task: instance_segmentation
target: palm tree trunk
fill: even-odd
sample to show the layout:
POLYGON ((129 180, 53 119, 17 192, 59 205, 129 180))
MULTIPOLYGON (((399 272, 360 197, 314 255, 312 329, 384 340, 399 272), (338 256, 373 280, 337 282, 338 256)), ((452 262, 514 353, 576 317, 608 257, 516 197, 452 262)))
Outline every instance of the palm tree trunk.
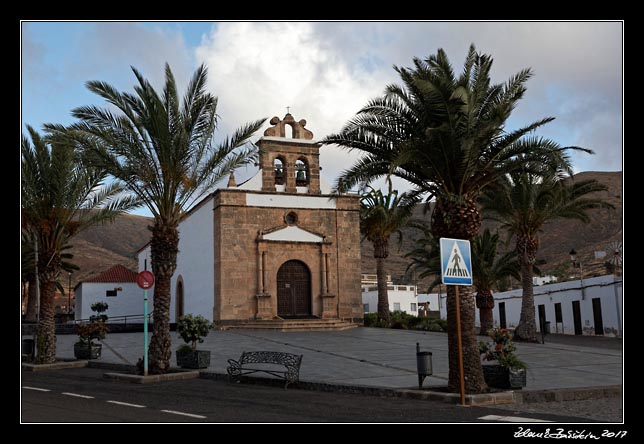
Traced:
POLYGON ((25 316, 25 322, 36 322, 37 318, 37 313, 36 288, 36 281, 34 273, 30 273, 27 277, 28 292, 26 313, 25 316))
POLYGON ((519 324, 517 326, 514 332, 514 339, 519 341, 534 342, 538 342, 536 327, 534 302, 533 283, 533 265, 520 258, 523 291, 522 298, 522 304, 519 324))
POLYGON ((479 310, 480 328, 480 335, 487 335, 488 330, 493 329, 493 316, 494 298, 491 290, 482 288, 484 289, 477 289, 476 301, 476 305, 479 310))
POLYGON ((388 238, 373 242, 374 248, 374 257, 376 258, 377 270, 378 306, 378 318, 388 323, 389 325, 390 319, 390 314, 388 298, 387 281, 387 277, 385 265, 385 260, 388 256, 388 238))
MULTIPOLYGON (((463 361, 463 366, 465 378, 465 393, 473 394, 485 392, 488 388, 484 380, 480 359, 479 347, 475 333, 475 304, 472 287, 462 286, 459 289, 460 314, 463 361)), ((455 286, 447 285, 447 313, 449 369, 448 386, 448 392, 460 392, 459 360, 458 355, 458 342, 456 318, 455 286)))
POLYGON ((171 343, 169 322, 170 310, 170 291, 171 279, 176 267, 179 236, 176 223, 170 225, 156 222, 152 228, 151 251, 151 264, 155 279, 153 310, 153 334, 150 341, 149 354, 149 373, 154 374, 163 374, 169 371, 171 355, 171 343))
POLYGON ((56 344, 54 298, 56 288, 55 281, 41 281, 40 286, 40 305, 37 341, 37 363, 42 364, 47 364, 54 363, 56 359, 56 344))
POLYGON ((377 271, 378 305, 378 318, 387 322, 388 324, 390 321, 390 312, 389 307, 387 286, 385 264, 385 258, 377 258, 377 271))

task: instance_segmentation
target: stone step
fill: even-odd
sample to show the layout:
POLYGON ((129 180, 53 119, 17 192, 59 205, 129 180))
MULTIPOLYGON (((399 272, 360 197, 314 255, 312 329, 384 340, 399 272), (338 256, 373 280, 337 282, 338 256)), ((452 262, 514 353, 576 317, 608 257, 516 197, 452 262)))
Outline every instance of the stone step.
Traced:
POLYGON ((274 331, 339 331, 357 327, 359 325, 345 321, 332 319, 328 320, 307 319, 305 320, 261 320, 244 323, 227 327, 229 329, 269 330, 274 331))

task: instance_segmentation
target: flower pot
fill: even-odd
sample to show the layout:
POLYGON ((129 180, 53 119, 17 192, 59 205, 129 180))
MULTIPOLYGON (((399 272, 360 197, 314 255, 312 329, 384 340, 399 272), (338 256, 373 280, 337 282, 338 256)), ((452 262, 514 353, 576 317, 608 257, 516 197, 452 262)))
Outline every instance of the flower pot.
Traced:
POLYGON ((74 354, 77 359, 97 359, 101 356, 102 346, 101 344, 96 344, 92 343, 89 349, 86 343, 75 343, 74 346, 74 354))
POLYGON ((207 368, 210 364, 210 351, 206 350, 177 350, 176 353, 177 361, 177 365, 182 368, 198 369, 203 368, 207 368))
POLYGON ((491 387, 507 389, 509 388, 520 389, 526 386, 527 380, 527 374, 526 369, 509 369, 499 365, 482 365, 485 382, 491 387))

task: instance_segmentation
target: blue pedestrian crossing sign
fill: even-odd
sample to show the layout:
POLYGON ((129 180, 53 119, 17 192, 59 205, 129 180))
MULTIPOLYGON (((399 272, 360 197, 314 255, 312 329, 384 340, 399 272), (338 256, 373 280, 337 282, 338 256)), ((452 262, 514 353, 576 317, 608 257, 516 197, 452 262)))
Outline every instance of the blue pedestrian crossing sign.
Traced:
POLYGON ((472 286, 472 271, 470 242, 466 240, 446 238, 440 238, 440 251, 441 259, 440 259, 442 275, 442 283, 449 285, 459 285, 472 286))

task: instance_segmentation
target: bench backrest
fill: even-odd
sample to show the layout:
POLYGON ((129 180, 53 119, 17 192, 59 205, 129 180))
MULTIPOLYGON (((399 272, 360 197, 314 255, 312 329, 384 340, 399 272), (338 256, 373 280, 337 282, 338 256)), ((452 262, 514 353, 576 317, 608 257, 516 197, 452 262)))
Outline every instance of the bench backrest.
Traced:
POLYGON ((255 352, 243 352, 240 358, 239 363, 240 365, 254 363, 282 364, 288 368, 299 369, 303 355, 298 355, 282 352, 258 351, 255 352))

